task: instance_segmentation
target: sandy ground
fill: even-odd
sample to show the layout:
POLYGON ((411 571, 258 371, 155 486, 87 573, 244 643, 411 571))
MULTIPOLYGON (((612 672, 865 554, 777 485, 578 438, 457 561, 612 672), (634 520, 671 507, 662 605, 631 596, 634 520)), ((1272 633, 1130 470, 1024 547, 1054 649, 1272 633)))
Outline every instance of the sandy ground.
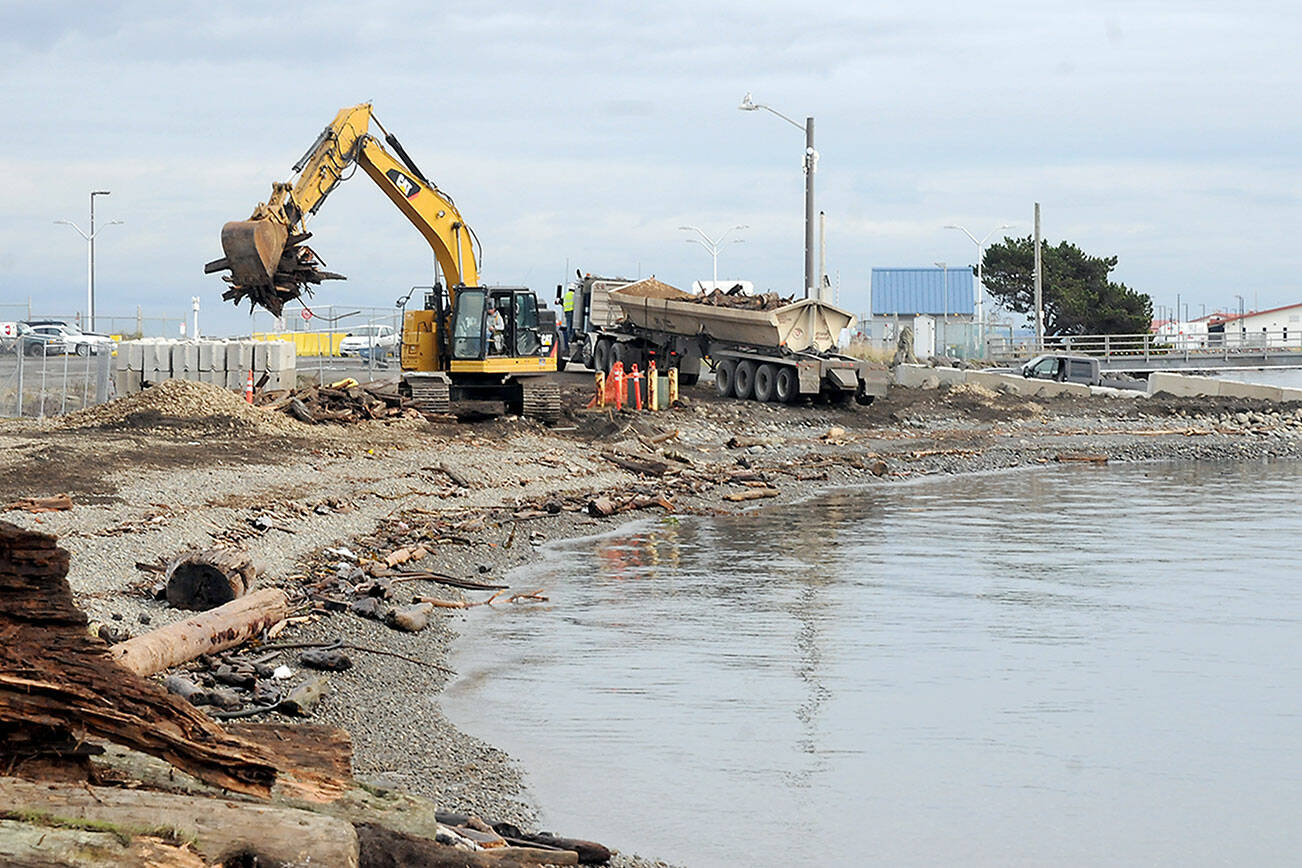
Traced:
MULTIPOLYGON (((48 422, 0 422, 0 503, 68 492, 76 505, 71 511, 36 515, 9 509, 2 518, 58 536, 73 558, 69 579, 83 609, 115 630, 136 634, 182 616, 148 594, 157 577, 135 566, 170 559, 185 549, 231 543, 247 546, 264 572, 261 584, 283 586, 297 599, 299 617, 278 642, 339 639, 411 659, 356 651, 353 669, 330 676, 331 692, 315 719, 345 727, 353 737, 358 778, 429 795, 446 808, 529 825, 536 811, 522 796, 521 771, 510 757, 449 725, 439 709, 437 694, 448 680, 447 653, 463 618, 457 610, 436 610, 431 627, 418 634, 401 633, 349 612, 325 613, 322 597, 350 602, 358 559, 382 559, 397 549, 424 546, 430 554, 405 566, 488 582, 530 559, 537 544, 625 521, 631 514, 592 519, 581 508, 595 496, 663 498, 679 513, 760 508, 756 503, 787 501, 845 483, 882 484, 926 474, 966 472, 1094 455, 1116 461, 1302 456, 1302 408, 1209 399, 1104 398, 1033 401, 976 389, 898 390, 869 407, 777 406, 717 399, 708 384, 686 391, 686 406, 654 415, 582 410, 590 381, 583 375, 557 375, 564 384, 567 415, 553 430, 514 417, 459 423, 413 419, 345 426, 306 426, 278 417, 273 424, 239 410, 171 416, 156 412, 48 422), (658 458, 671 468, 662 476, 637 476, 602 457, 611 452, 658 458), (777 489, 772 500, 731 503, 723 497, 759 488, 777 489)), ((395 587, 395 604, 419 595, 476 600, 488 595, 414 580, 395 587)), ((600 839, 600 830, 561 829, 560 834, 600 839)), ((281 661, 297 670, 295 652, 286 651, 281 661)), ((656 864, 625 856, 623 864, 656 864)))

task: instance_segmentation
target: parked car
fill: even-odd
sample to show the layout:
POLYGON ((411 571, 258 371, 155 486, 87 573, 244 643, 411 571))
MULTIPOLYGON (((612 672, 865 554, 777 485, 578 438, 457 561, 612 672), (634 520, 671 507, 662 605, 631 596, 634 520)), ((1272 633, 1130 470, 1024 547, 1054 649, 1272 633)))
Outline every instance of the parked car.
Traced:
POLYGON ((1033 358, 1024 364, 1021 371, 1024 377, 1051 380, 1059 382, 1071 382, 1089 385, 1101 385, 1100 365, 1097 359, 1091 357, 1060 354, 1045 354, 1033 358))
POLYGON ((401 340, 400 336, 390 325, 367 325, 358 327, 350 332, 340 343, 339 352, 341 356, 362 356, 364 352, 368 355, 373 349, 377 358, 397 353, 401 340))
POLYGON ((26 323, 17 323, 17 335, 14 346, 27 356, 54 355, 61 355, 68 351, 60 335, 42 332, 38 332, 31 326, 26 323))
POLYGON ((57 338, 62 342, 65 352, 74 352, 79 355, 85 356, 113 351, 116 347, 115 342, 108 336, 95 333, 83 332, 76 326, 62 321, 31 321, 26 324, 36 333, 57 338))

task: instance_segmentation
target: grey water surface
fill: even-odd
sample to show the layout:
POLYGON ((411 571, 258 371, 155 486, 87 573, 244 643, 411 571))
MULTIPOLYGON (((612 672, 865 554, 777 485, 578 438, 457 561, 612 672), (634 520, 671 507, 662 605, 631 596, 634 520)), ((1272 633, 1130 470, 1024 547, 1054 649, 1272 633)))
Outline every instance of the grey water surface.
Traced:
POLYGON ((1302 849, 1302 509, 1302 462, 1063 466, 874 486, 737 516, 642 520, 605 536, 558 544, 512 575, 512 585, 546 587, 550 605, 470 610, 452 662, 460 673, 443 698, 454 723, 520 757, 550 829, 692 866, 968 864, 1296 864, 1302 849))

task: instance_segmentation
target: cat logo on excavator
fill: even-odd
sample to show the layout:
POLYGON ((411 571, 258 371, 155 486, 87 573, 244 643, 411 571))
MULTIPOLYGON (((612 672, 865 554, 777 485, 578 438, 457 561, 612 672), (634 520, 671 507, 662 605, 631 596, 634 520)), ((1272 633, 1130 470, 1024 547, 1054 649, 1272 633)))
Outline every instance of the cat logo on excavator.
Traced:
POLYGON ((413 198, 420 190, 420 185, 415 181, 403 173, 395 169, 389 169, 386 174, 390 181, 409 199, 413 198))

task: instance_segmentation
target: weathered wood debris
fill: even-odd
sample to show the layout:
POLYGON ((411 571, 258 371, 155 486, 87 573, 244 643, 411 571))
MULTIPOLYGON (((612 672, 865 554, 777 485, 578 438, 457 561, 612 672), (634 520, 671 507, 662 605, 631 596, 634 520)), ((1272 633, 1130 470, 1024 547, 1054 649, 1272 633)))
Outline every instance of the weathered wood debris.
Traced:
MULTIPOLYGON (((428 801, 404 793, 378 793, 351 780, 351 742, 341 730, 313 725, 221 725, 157 683, 122 665, 107 644, 89 634, 85 615, 75 605, 67 582, 68 554, 51 537, 0 522, 0 809, 0 864, 35 866, 184 866, 299 864, 342 866, 475 866, 573 865, 608 861, 611 851, 594 842, 527 833, 506 824, 491 824, 477 817, 443 814, 428 801)), ((313 704, 324 690, 317 678, 280 704, 313 704)), ((224 675, 232 683, 244 675, 233 668, 224 675)), ((247 604, 260 591, 226 605, 247 604)))
POLYGON ((308 424, 331 422, 357 422, 367 420, 392 418, 404 415, 419 416, 412 400, 399 394, 396 383, 371 383, 363 385, 352 379, 328 385, 312 385, 290 390, 275 390, 259 393, 255 399, 257 405, 272 410, 281 412, 308 424))
POLYGON ((727 290, 714 289, 710 293, 694 298, 694 302, 711 306, 760 311, 770 311, 792 303, 795 296, 783 297, 774 292, 750 295, 742 292, 742 288, 739 284, 727 290))

